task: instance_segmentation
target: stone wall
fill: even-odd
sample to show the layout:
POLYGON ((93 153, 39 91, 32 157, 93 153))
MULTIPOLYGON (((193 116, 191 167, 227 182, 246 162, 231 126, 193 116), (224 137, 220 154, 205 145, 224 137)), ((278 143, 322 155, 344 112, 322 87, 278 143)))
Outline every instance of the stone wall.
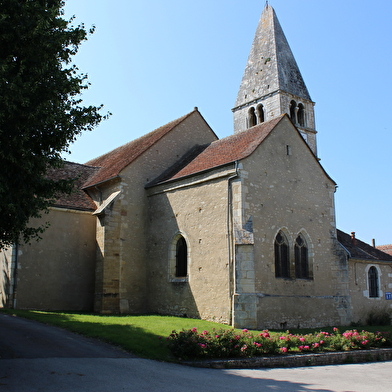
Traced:
POLYGON ((148 267, 147 278, 148 286, 149 310, 153 312, 199 318, 229 324, 231 320, 230 283, 232 279, 231 259, 228 241, 228 187, 229 177, 235 174, 234 165, 202 175, 149 189, 149 226, 147 262, 148 267), (186 239, 188 250, 188 274, 186 278, 176 279, 172 272, 175 255, 173 247, 180 234, 186 239))
POLYGON ((199 113, 196 111, 187 118, 140 156, 121 172, 119 180, 98 185, 99 192, 92 188, 89 191, 99 207, 115 192, 120 192, 114 201, 104 210, 99 219, 98 226, 98 240, 100 253, 97 257, 102 259, 99 275, 97 275, 97 284, 96 311, 110 313, 144 313, 148 311, 147 296, 149 285, 147 278, 147 259, 146 254, 150 245, 147 240, 146 234, 150 223, 147 219, 148 213, 148 200, 144 186, 154 179, 172 165, 189 150, 197 144, 209 143, 216 139, 216 135, 212 132, 199 113))
MULTIPOLYGON (((325 173, 315 158, 309 151, 298 133, 288 119, 284 119, 252 155, 241 162, 240 174, 243 184, 243 222, 252 222, 252 229, 254 240, 254 259, 255 293, 247 293, 252 310, 256 296, 258 313, 257 328, 285 328, 347 324, 351 320, 347 265, 338 254, 335 232, 334 199, 335 184, 325 173), (291 269, 291 279, 275 278, 274 247, 274 240, 279 230, 283 230, 289 241, 291 269), (300 232, 307 242, 311 274, 310 279, 296 279, 294 272, 294 241, 300 232)), ((247 326, 245 319, 241 326, 247 326)), ((239 275, 243 276, 244 272, 238 271, 239 275)), ((236 265, 242 269, 241 262, 236 265)), ((246 270, 246 275, 250 276, 250 272, 246 270)))
POLYGON ((382 315, 388 313, 392 316, 392 297, 387 293, 392 293, 392 267, 391 263, 371 260, 370 261, 354 259, 349 259, 350 290, 352 305, 352 317, 353 321, 363 324, 367 321, 368 317, 372 314, 377 315, 382 315), (368 270, 373 266, 377 269, 379 286, 378 297, 369 297, 369 289, 368 270))
POLYGON ((18 249, 16 297, 15 307, 20 309, 79 310, 91 311, 93 307, 95 256, 96 249, 95 232, 95 219, 90 212, 71 210, 56 208, 51 208, 49 214, 43 218, 50 223, 50 227, 42 234, 42 240, 38 242, 33 242, 29 245, 20 245, 18 249))

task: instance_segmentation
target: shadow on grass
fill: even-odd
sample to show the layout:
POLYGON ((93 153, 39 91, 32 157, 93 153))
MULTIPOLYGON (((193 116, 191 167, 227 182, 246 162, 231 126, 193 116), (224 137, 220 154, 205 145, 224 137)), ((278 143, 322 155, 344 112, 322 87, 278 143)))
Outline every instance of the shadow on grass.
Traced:
POLYGON ((152 332, 145 328, 139 325, 135 325, 127 319, 134 320, 136 316, 131 317, 114 315, 107 315, 103 316, 95 314, 80 314, 61 312, 45 312, 29 310, 13 310, 3 309, 0 311, 6 314, 14 315, 65 329, 75 333, 97 339, 115 345, 140 357, 157 360, 172 361, 176 360, 170 353, 165 343, 165 338, 163 338, 157 333, 152 332))

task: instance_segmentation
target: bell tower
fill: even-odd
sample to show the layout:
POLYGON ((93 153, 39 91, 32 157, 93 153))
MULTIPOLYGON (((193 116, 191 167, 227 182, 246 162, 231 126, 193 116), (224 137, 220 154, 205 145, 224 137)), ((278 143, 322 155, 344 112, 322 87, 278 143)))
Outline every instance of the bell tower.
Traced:
POLYGON ((248 59, 233 111, 234 119, 234 133, 240 132, 265 121, 268 121, 282 114, 287 113, 306 141, 313 152, 317 157, 317 150, 314 111, 314 103, 311 99, 296 62, 273 8, 267 3, 262 13, 248 59))

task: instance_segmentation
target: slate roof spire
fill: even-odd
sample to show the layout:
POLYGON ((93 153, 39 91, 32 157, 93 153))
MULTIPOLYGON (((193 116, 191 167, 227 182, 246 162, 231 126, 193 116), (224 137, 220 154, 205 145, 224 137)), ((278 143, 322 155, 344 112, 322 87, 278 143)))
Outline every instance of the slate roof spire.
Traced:
POLYGON ((267 2, 261 15, 237 97, 233 111, 234 115, 234 132, 242 131, 261 122, 269 120, 284 113, 288 114, 295 125, 299 127, 305 139, 309 138, 315 140, 306 140, 315 153, 316 151, 313 103, 290 47, 273 8, 267 2))

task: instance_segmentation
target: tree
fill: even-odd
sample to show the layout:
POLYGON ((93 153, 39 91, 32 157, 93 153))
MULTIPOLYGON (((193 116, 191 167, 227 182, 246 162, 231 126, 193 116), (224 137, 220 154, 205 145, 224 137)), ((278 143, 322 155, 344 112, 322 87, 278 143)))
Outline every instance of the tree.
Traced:
POLYGON ((69 151, 69 146, 81 132, 92 129, 107 116, 100 114, 102 106, 84 106, 80 96, 83 90, 88 88, 87 76, 79 73, 78 68, 71 63, 72 57, 77 53, 79 46, 93 30, 86 31, 84 25, 72 26, 72 20, 64 20, 64 0, 0 0, 0 249, 21 239, 27 242, 39 236, 45 228, 45 224, 38 227, 28 227, 28 223, 31 218, 41 217, 43 212, 47 212, 59 192, 71 192, 72 181, 66 180, 54 181, 46 175, 48 170, 59 167, 63 161, 60 154, 69 151))

